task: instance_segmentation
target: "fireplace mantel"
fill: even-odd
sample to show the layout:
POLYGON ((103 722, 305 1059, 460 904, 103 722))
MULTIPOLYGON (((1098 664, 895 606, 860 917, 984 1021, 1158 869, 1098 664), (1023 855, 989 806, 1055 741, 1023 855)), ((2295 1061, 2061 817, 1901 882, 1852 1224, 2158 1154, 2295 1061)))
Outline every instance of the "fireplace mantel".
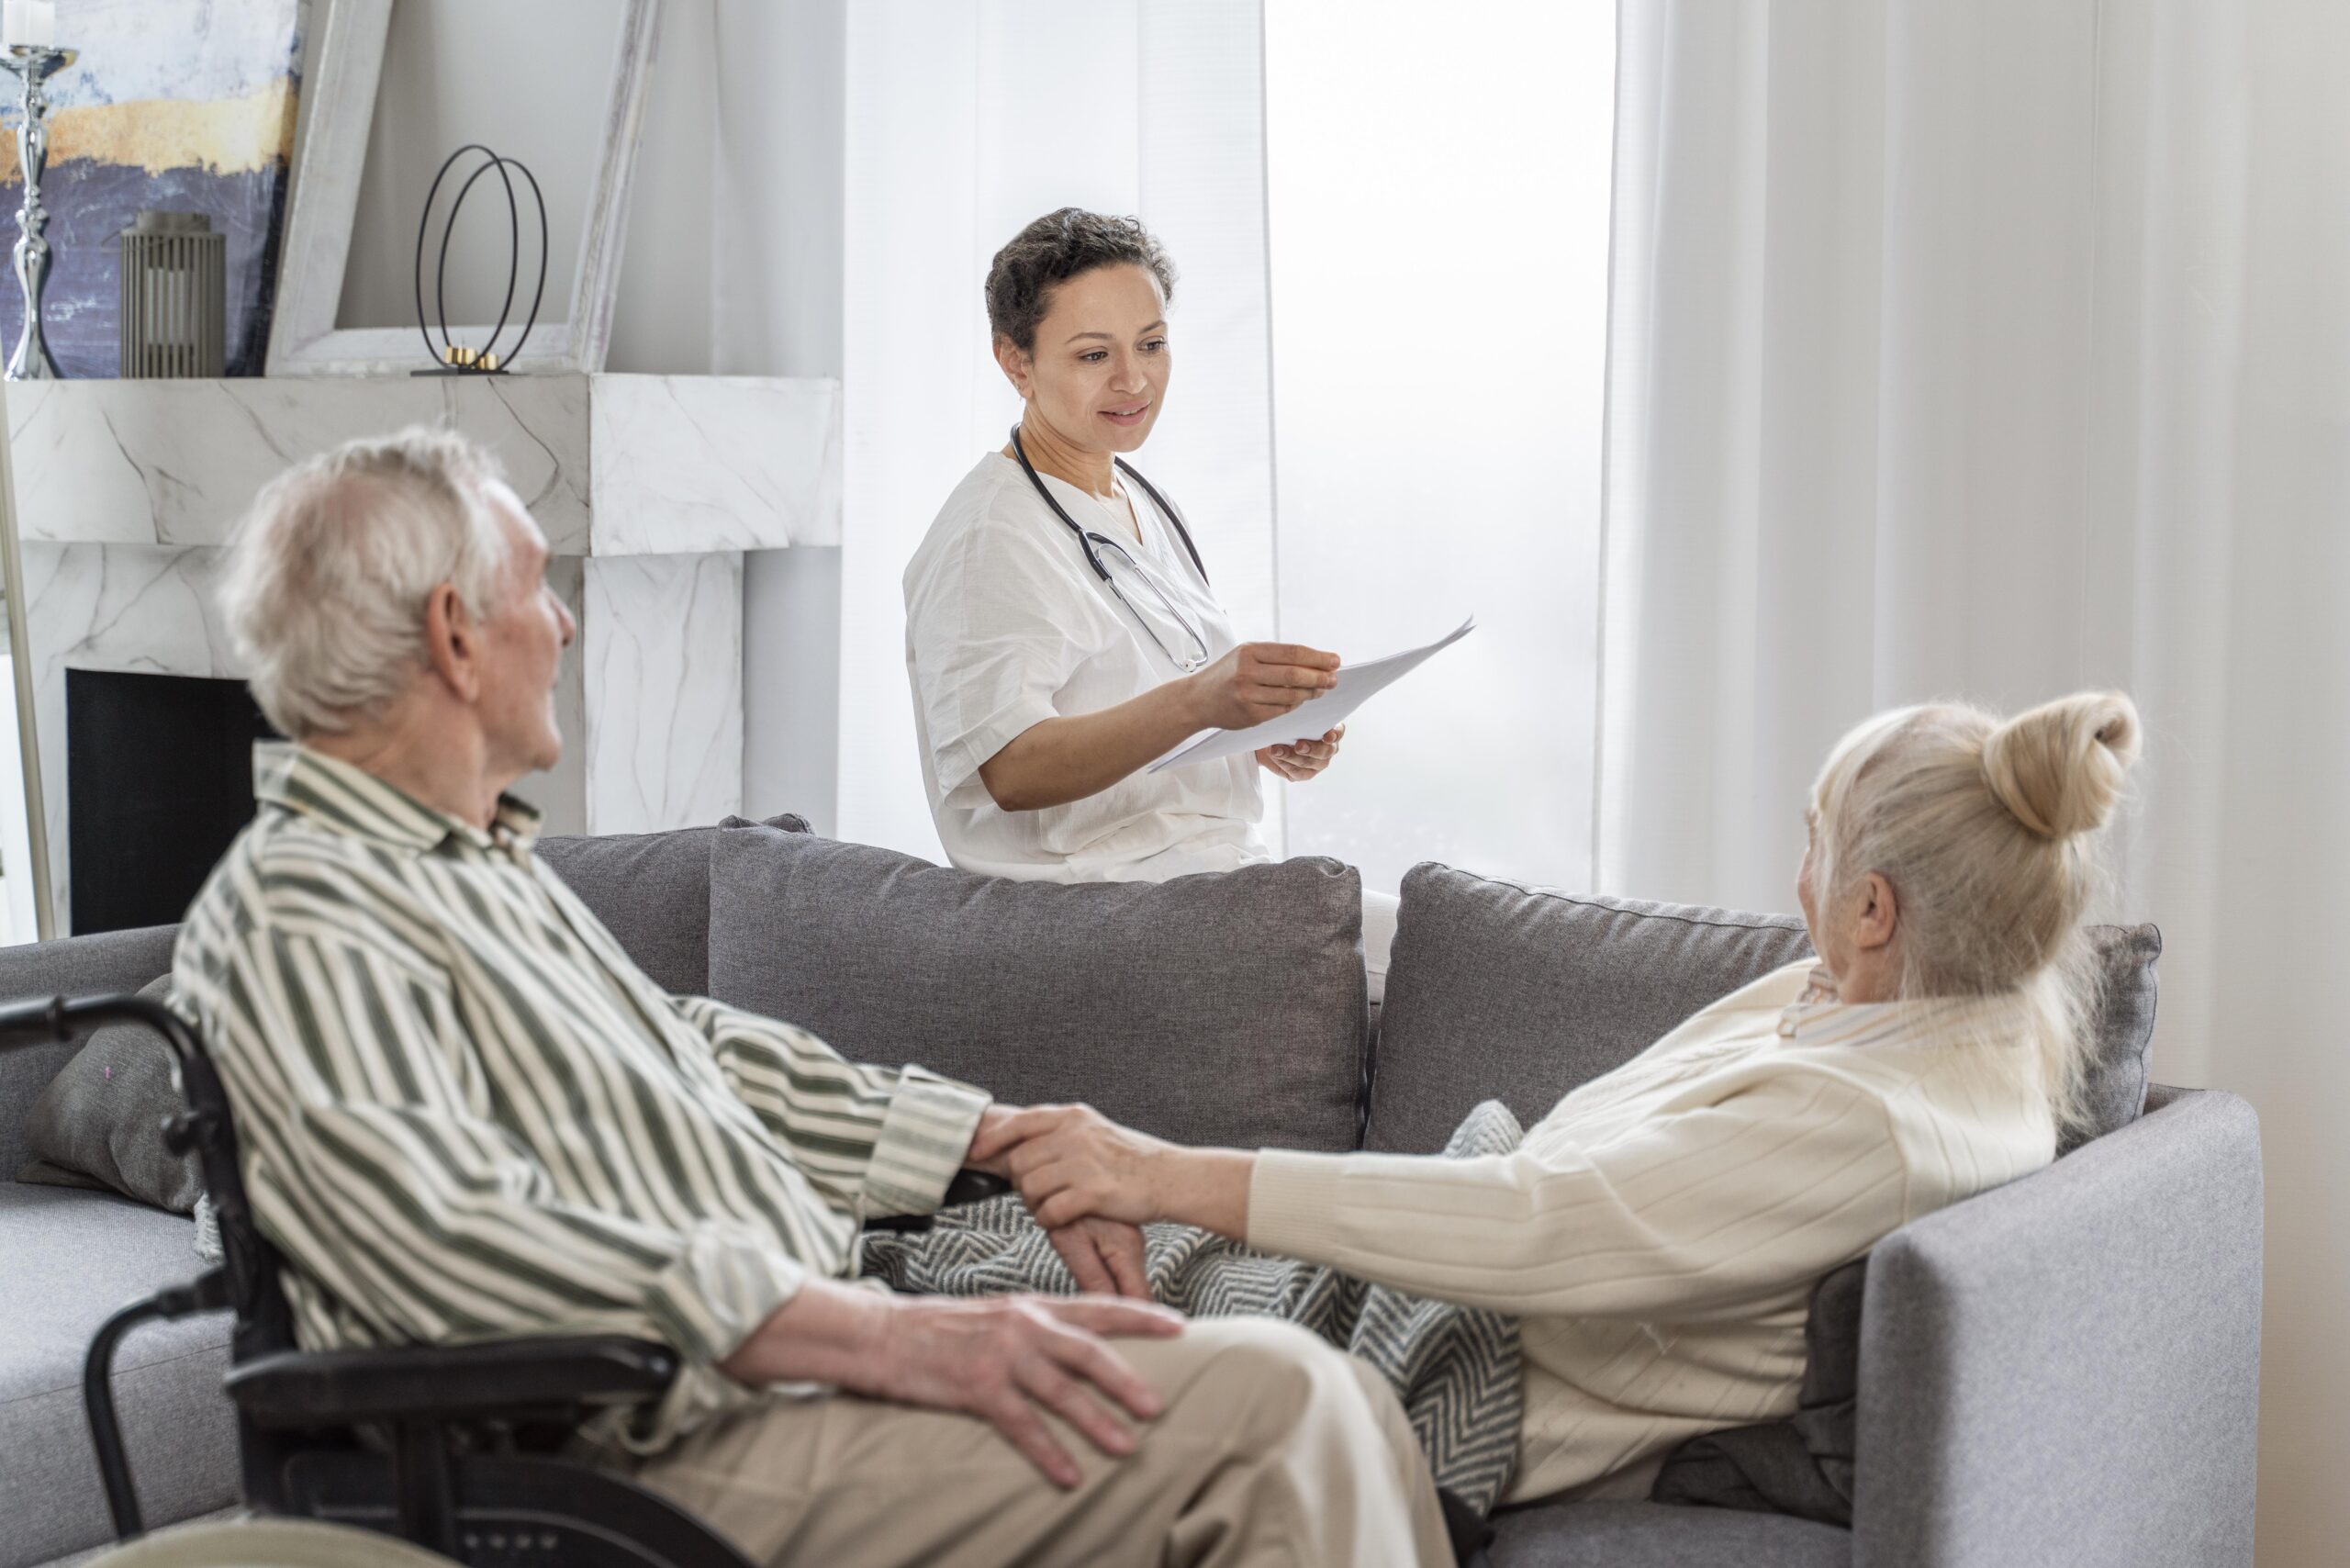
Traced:
POLYGON ((584 375, 28 382, 9 385, 7 401, 21 535, 28 543, 220 547, 260 487, 290 463, 348 440, 418 423, 452 425, 494 449, 557 554, 587 557, 685 554, 839 543, 840 385, 831 380, 599 375, 584 375))
POLYGON ((840 389, 833 380, 599 375, 19 382, 7 389, 53 888, 63 930, 68 889, 64 670, 73 668, 241 677, 211 598, 220 551, 261 486, 293 462, 352 438, 420 423, 453 425, 495 450, 557 556, 549 574, 581 624, 556 689, 567 745, 563 763, 519 788, 547 812, 549 832, 645 832, 710 823, 741 805, 743 552, 840 542, 840 389))

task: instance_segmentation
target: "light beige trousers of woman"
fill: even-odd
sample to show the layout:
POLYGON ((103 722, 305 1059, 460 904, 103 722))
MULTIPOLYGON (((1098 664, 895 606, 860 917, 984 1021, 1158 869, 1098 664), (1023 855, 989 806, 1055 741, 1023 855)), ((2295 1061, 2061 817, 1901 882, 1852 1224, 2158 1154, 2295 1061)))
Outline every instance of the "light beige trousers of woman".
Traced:
POLYGON ((1165 1406, 1127 1458, 1110 1459, 1054 1417, 1046 1419, 1084 1472, 1079 1487, 1058 1489, 1008 1443, 979 1419, 844 1395, 779 1402, 705 1428, 650 1462, 602 1456, 732 1538, 755 1562, 856 1563, 860 1568, 1158 1564, 1223 1568, 1261 1564, 1440 1568, 1453 1561, 1427 1465, 1393 1390, 1367 1366, 1300 1328, 1269 1319, 1195 1320, 1177 1339, 1118 1339, 1115 1346, 1164 1396, 1165 1406))

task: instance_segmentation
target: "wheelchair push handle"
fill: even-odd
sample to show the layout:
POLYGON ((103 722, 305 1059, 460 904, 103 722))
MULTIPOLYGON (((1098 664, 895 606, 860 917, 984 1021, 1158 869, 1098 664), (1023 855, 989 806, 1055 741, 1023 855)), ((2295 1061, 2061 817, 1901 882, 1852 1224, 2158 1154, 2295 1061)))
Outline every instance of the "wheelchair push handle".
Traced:
POLYGON ((68 1011, 75 1006, 74 1000, 61 994, 50 998, 23 1001, 0 1006, 0 1041, 10 1044, 70 1039, 75 1026, 75 1015, 68 1011))
POLYGON ((189 1025, 157 998, 124 993, 78 998, 59 994, 0 1005, 0 1045, 69 1040, 84 1026, 112 1023, 141 1024, 162 1035, 184 1064, 202 1052, 189 1025))

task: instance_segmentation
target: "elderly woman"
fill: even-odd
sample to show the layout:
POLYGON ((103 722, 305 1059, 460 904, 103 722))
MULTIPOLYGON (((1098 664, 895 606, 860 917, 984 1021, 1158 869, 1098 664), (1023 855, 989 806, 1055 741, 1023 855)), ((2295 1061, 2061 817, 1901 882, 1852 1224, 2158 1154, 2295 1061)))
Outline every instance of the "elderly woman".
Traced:
POLYGON ((2062 1126, 2077 1121, 2091 976, 2079 923, 2093 883, 2093 846, 2136 753, 2137 715, 2125 696, 2076 695, 2002 722, 1970 707, 1927 706, 1878 716, 1844 737, 1817 778, 1796 889, 1818 960, 1785 968, 1710 1005, 1622 1067, 1567 1094, 1509 1156, 1471 1159, 1181 1148, 1113 1126, 1082 1107, 1037 1108, 1005 1120, 973 1158, 1002 1158, 1046 1226, 1091 1215, 1185 1222, 1405 1290, 1521 1316, 1526 1409, 1511 1498, 1643 1492, 1660 1457, 1691 1435, 1792 1415, 1804 1367, 1807 1298, 1818 1281, 1911 1219, 2048 1165, 2062 1126))
MULTIPOLYGON (((1259 769, 1295 783, 1313 779, 1337 755, 1343 730, 1244 756, 1149 773, 1147 766, 1203 729, 1248 727, 1287 711, 1335 683, 1337 655, 1287 644, 1241 643, 1211 587, 1203 556, 1179 509, 1124 459, 1146 442, 1165 406, 1173 365, 1167 314, 1175 275, 1164 249, 1136 220, 1063 207, 1029 224, 994 256, 985 286, 995 360, 1024 407, 1005 445, 981 458, 947 498, 904 574, 907 655, 925 785, 947 856, 962 868, 1033 880, 1155 880, 1267 861, 1259 769)), ((1375 892, 1366 900, 1367 952, 1374 980, 1383 975, 1395 901, 1375 892)))

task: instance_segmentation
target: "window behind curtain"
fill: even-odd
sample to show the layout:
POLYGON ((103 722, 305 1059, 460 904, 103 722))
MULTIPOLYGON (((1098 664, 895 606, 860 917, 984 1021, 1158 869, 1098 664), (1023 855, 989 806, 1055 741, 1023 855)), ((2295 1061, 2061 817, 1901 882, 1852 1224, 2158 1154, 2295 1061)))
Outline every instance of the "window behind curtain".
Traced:
POLYGON ((1265 7, 1265 110, 1281 635, 1363 659, 1435 639, 1473 610, 1481 629, 1361 711, 1328 775, 1286 790, 1289 854, 1327 854, 1360 865, 1369 886, 1391 890, 1421 859, 1564 885, 1589 885, 1596 691, 1599 521, 1616 7, 1603 0, 1432 7, 1390 0, 1283 0, 1265 7))

